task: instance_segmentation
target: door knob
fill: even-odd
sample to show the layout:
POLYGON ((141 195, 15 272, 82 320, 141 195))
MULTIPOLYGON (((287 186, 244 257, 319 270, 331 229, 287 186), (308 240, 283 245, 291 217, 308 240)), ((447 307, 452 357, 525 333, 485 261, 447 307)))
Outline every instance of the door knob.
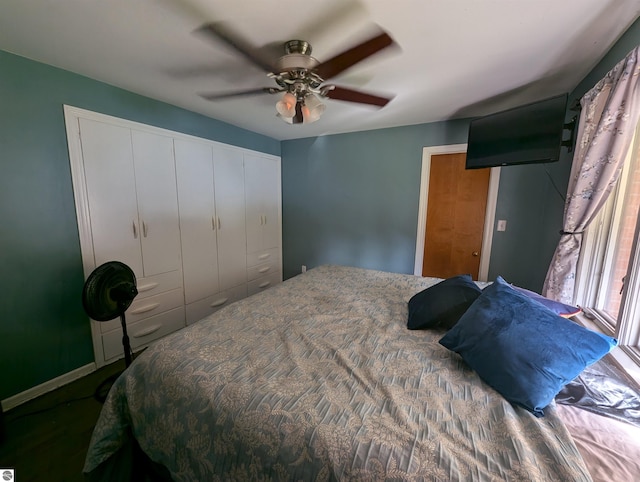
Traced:
POLYGON ((477 257, 479 256, 479 252, 478 251, 474 251, 473 253, 472 251, 472 255, 473 257, 477 257))

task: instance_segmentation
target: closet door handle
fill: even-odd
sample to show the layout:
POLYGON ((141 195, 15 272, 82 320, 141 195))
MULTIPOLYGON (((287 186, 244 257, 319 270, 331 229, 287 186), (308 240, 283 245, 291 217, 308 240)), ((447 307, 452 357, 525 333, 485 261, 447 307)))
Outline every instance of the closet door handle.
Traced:
POLYGON ((142 225, 143 227, 143 235, 146 239, 148 230, 147 227, 146 222, 143 221, 142 225))
POLYGON ((221 224, 220 217, 218 217, 217 220, 217 227, 219 231, 221 228, 221 224))
POLYGON ((212 230, 215 231, 216 229, 216 222, 214 216, 212 216, 211 219, 212 230))
POLYGON ((138 236, 137 231, 137 227, 135 221, 132 221, 133 235, 135 240, 138 236))

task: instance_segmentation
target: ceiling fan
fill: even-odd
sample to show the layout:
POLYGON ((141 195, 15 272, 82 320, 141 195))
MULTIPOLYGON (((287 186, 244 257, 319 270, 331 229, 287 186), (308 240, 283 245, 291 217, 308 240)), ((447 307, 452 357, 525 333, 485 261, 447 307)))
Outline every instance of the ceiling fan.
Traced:
POLYGON ((394 44, 393 39, 385 32, 380 30, 367 40, 358 44, 323 62, 319 61, 311 56, 312 46, 305 40, 290 40, 284 44, 284 56, 274 60, 270 58, 261 50, 252 45, 222 22, 204 24, 196 32, 221 41, 234 49, 255 65, 265 71, 275 82, 277 86, 238 91, 215 93, 201 93, 201 97, 212 101, 241 96, 284 93, 281 99, 276 105, 278 116, 287 122, 293 124, 310 123, 319 119, 325 108, 319 98, 326 98, 384 107, 392 97, 384 97, 331 84, 324 84, 327 80, 339 74, 357 63, 394 44))

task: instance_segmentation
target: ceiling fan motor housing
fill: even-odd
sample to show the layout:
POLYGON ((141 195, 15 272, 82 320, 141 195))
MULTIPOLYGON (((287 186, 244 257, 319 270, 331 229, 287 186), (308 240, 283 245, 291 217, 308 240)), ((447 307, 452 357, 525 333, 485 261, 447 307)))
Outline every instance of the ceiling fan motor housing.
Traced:
POLYGON ((312 52, 312 47, 310 43, 306 41, 302 40, 290 40, 285 43, 284 48, 286 54, 303 54, 309 56, 312 52))
POLYGON ((293 53, 281 57, 275 62, 276 72, 287 72, 295 70, 312 70, 318 66, 319 62, 315 58, 305 54, 293 53))

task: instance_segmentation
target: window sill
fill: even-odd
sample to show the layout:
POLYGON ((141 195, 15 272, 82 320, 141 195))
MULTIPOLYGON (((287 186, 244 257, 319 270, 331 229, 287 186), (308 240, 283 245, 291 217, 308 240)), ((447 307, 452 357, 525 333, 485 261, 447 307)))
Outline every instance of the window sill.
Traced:
MULTIPOLYGON (((614 358, 622 367, 627 373, 631 377, 640 385, 640 352, 637 347, 626 347, 616 346, 610 353, 614 358)), ((605 334, 610 335, 598 323, 593 320, 588 318, 583 314, 579 314, 572 318, 583 326, 592 330, 605 334)))

